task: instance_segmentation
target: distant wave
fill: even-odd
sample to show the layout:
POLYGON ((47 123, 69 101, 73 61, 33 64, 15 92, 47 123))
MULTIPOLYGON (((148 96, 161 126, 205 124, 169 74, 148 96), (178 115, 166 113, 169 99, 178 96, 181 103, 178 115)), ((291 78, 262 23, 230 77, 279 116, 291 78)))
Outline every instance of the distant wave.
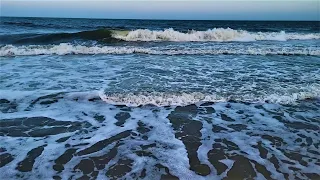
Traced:
POLYGON ((42 23, 23 22, 15 21, 3 21, 5 22, 1 22, 1 24, 12 26, 16 26, 24 28, 24 27, 33 28, 38 28, 36 29, 40 28, 61 29, 69 29, 74 28, 76 27, 69 26, 65 24, 58 24, 46 23, 40 24, 42 23))
MULTIPOLYGON (((9 25, 19 26, 26 27, 41 28, 45 28, 64 29, 77 29, 81 28, 88 29, 92 29, 93 27, 89 24, 83 24, 79 26, 74 26, 70 24, 66 24, 48 23, 42 23, 44 24, 28 22, 10 21, 2 21, 4 22, 0 22, 0 24, 9 25)), ((125 29, 125 27, 123 26, 117 26, 115 25, 111 26, 99 25, 95 25, 94 28, 97 29, 125 29)))
POLYGON ((13 25, 26 26, 35 25, 33 23, 27 22, 2 22, 2 24, 13 25))
POLYGON ((242 30, 236 30, 229 28, 218 28, 210 29, 206 31, 196 31, 192 30, 186 33, 180 32, 171 28, 160 31, 155 31, 147 29, 141 29, 130 31, 126 34, 118 34, 117 31, 113 33, 113 37, 121 39, 127 41, 176 41, 183 42, 190 41, 215 41, 219 42, 232 41, 267 41, 265 40, 274 41, 299 40, 316 39, 320 39, 320 33, 303 34, 297 33, 285 33, 284 31, 278 32, 250 32, 242 30))
POLYGON ((87 31, 83 31, 71 33, 61 33, 39 34, 22 34, 4 35, 0 35, 1 44, 18 44, 22 45, 33 44, 54 44, 71 42, 74 40, 79 40, 86 41, 91 40, 102 43, 112 43, 124 41, 145 42, 150 42, 148 41, 157 42, 169 41, 180 42, 240 42, 263 41, 276 41, 301 40, 320 39, 320 33, 285 33, 284 31, 278 32, 250 32, 242 30, 236 30, 229 28, 216 28, 205 31, 198 31, 192 30, 185 32, 180 32, 170 28, 171 29, 159 30, 140 29, 134 30, 100 29, 87 31))
POLYGON ((279 55, 297 55, 320 56, 320 49, 316 47, 278 47, 274 46, 268 47, 250 46, 242 47, 244 46, 236 47, 231 46, 229 47, 220 47, 220 46, 205 48, 193 48, 185 47, 176 49, 174 48, 166 48, 156 47, 152 48, 145 47, 123 46, 89 46, 75 45, 64 43, 57 45, 37 45, 19 46, 7 45, 0 48, 0 56, 18 56, 41 55, 84 55, 107 54, 140 54, 163 55, 200 55, 204 54, 215 55, 279 55))
MULTIPOLYGON (((114 32, 106 29, 97 29, 99 30, 87 31, 83 31, 72 33, 62 33, 40 34, 23 34, 5 35, 1 35, 0 38, 2 44, 45 44, 43 45, 50 44, 54 44, 58 43, 69 42, 75 40, 94 40, 94 41, 110 43, 122 41, 121 39, 117 39, 112 36, 113 33, 114 32)), ((120 31, 119 34, 121 34, 120 31)), ((124 32, 126 31, 121 31, 124 32)))

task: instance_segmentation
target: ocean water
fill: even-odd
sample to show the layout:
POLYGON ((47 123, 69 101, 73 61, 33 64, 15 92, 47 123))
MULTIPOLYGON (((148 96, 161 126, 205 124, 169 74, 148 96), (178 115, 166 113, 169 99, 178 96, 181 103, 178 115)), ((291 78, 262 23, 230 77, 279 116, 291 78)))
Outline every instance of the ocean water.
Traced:
POLYGON ((1 17, 0 34, 0 179, 211 179, 320 179, 320 22, 195 21, 129 20, 22 18, 1 17))

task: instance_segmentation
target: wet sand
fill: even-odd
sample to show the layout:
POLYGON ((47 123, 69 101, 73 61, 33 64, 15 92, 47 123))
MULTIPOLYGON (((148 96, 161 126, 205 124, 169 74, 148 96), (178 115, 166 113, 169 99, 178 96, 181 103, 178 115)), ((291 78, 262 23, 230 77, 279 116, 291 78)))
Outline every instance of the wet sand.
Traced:
MULTIPOLYGON (((60 120, 41 116, 6 119, 1 119, 0 124, 1 145, 0 150, 0 161, 1 179, 30 179, 34 178, 45 179, 101 179, 105 178, 114 179, 208 179, 319 179, 320 156, 319 149, 319 128, 320 122, 319 101, 310 100, 296 105, 284 106, 269 104, 252 104, 236 102, 216 103, 206 103, 181 107, 162 107, 147 106, 132 108, 124 106, 108 106, 108 111, 113 117, 90 112, 81 111, 82 117, 75 121, 60 120), (85 121, 84 117, 90 118, 93 120, 85 121)), ((32 110, 33 106, 51 106, 60 101, 56 94, 35 101, 25 111, 32 110)), ((2 113, 10 113, 15 112, 16 105, 8 100, 1 99, 2 113)), ((101 107, 100 99, 89 99, 86 103, 101 107)))

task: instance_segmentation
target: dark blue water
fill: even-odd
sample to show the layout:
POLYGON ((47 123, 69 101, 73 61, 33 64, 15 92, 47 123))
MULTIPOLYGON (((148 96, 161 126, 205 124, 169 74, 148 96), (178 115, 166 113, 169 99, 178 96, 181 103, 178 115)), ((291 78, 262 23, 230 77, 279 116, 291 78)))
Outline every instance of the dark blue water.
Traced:
MULTIPOLYGON (((173 28, 179 31, 184 31, 192 29, 202 31, 216 27, 225 28, 239 29, 256 32, 267 32, 271 31, 276 32, 280 31, 293 32, 320 32, 319 21, 215 21, 205 20, 201 21, 197 20, 124 20, 102 19, 78 19, 56 18, 27 18, 5 17, 1 17, 1 24, 2 28, 6 28, 23 27, 31 29, 33 28, 38 29, 44 29, 77 30, 86 30, 101 29, 105 28, 110 29, 126 29, 130 30, 139 29, 162 30, 168 28, 173 28)), ((1 30, 5 32, 5 29, 1 30)))
MULTIPOLYGON (((290 33, 319 33, 320 29, 320 25, 318 21, 303 21, 299 22, 289 21, 193 21, 151 20, 119 20, 97 19, 72 19, 50 18, 22 18, 2 17, 0 25, 1 44, 6 44, 6 41, 13 43, 13 41, 9 41, 8 35, 15 34, 9 38, 17 40, 23 37, 26 38, 32 38, 38 35, 57 33, 71 33, 85 31, 91 31, 104 29, 111 30, 134 30, 138 29, 161 30, 172 28, 176 31, 182 32, 186 32, 190 30, 200 31, 204 31, 215 28, 230 28, 236 30, 242 30, 252 32, 277 32, 284 31, 290 33)), ((94 37, 93 32, 90 36, 94 37)))

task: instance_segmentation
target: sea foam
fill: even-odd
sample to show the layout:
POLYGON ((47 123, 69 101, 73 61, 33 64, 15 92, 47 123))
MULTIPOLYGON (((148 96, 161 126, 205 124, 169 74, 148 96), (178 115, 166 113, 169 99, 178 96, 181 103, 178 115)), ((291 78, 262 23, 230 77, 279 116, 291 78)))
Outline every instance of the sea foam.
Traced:
POLYGON ((205 102, 222 102, 233 101, 240 102, 259 103, 263 103, 267 102, 269 103, 290 104, 294 104, 302 100, 312 99, 316 99, 320 97, 320 93, 319 89, 314 91, 303 91, 296 93, 272 94, 268 94, 264 96, 251 96, 247 97, 235 96, 224 96, 216 94, 204 93, 197 92, 187 93, 161 93, 157 92, 151 93, 141 93, 113 94, 107 95, 103 93, 99 93, 100 98, 105 102, 109 104, 118 105, 125 105, 131 107, 143 106, 147 105, 162 106, 184 106, 192 104, 197 104, 205 102))
POLYGON ((0 56, 21 56, 44 55, 71 55, 75 54, 80 55, 111 54, 139 54, 162 55, 205 55, 203 54, 212 55, 218 55, 223 54, 228 55, 303 55, 320 56, 320 49, 316 47, 287 47, 275 46, 261 47, 257 46, 221 47, 219 46, 195 48, 185 47, 181 48, 177 48, 145 47, 121 46, 91 46, 75 45, 67 43, 62 43, 58 45, 35 45, 19 46, 7 45, 0 48, 0 56))

